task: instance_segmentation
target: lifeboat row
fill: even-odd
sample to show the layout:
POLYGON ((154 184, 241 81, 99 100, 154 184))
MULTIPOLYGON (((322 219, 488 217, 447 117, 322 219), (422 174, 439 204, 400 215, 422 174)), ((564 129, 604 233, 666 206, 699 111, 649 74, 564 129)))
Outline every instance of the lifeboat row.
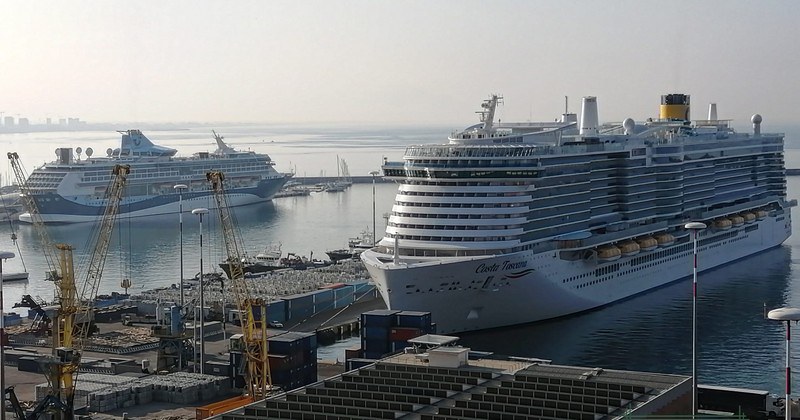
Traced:
POLYGON ((596 249, 598 261, 614 261, 624 256, 628 257, 636 255, 642 252, 646 252, 651 251, 659 247, 666 247, 672 245, 675 241, 675 237, 668 233, 661 233, 654 236, 645 236, 633 239, 624 240, 615 244, 610 244, 601 246, 596 249))
POLYGON ((727 230, 733 227, 738 227, 747 224, 753 223, 757 220, 761 220, 765 219, 767 215, 767 211, 762 209, 756 209, 758 210, 745 211, 745 212, 715 219, 710 224, 711 227, 717 230, 727 230))

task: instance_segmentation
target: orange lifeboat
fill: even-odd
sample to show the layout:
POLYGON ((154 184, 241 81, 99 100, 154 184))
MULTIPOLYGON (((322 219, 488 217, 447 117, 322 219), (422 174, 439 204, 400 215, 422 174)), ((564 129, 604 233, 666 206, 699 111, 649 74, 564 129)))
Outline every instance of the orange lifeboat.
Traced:
POLYGON ((744 218, 744 222, 747 223, 752 223, 756 220, 756 216, 755 214, 750 212, 747 212, 740 215, 744 218))
POLYGON ((622 253, 620 249, 615 246, 611 245, 601 246, 601 247, 597 248, 597 256, 598 260, 603 261, 614 261, 620 258, 622 253))
POLYGON ((732 226, 732 222, 730 219, 724 218, 720 218, 713 221, 713 227, 718 230, 727 230, 731 228, 732 226))
POLYGON ((745 221, 744 217, 737 215, 735 215, 728 218, 731 220, 732 226, 737 227, 743 225, 745 221))
POLYGON ((649 236, 639 238, 635 240, 639 246, 641 251, 645 252, 650 251, 658 247, 658 242, 653 237, 649 236))
POLYGON ((632 240, 626 240, 616 245, 620 250, 621 254, 624 256, 632 256, 637 254, 640 252, 640 248, 639 244, 632 240))
POLYGON ((655 236, 658 246, 665 247, 672 245, 675 241, 675 237, 672 235, 668 233, 662 233, 655 236))
POLYGON ((767 214, 768 213, 764 210, 757 210, 756 213, 756 218, 759 220, 763 220, 766 218, 767 214))

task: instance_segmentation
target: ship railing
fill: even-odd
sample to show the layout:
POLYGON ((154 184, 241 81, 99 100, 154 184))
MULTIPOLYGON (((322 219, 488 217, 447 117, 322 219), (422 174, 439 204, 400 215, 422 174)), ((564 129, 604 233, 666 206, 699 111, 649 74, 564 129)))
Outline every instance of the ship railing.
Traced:
POLYGON ((556 240, 559 244, 558 248, 562 250, 575 250, 592 248, 606 243, 615 242, 622 240, 656 233, 667 229, 671 224, 667 221, 660 222, 627 228, 622 230, 599 234, 595 233, 589 238, 577 240, 562 241, 556 240))
POLYGON ((750 201, 740 204, 726 207, 709 211, 701 212, 698 215, 697 219, 702 220, 707 220, 725 216, 734 213, 740 212, 758 207, 763 207, 777 200, 775 197, 767 197, 761 199, 750 201))
POLYGON ((553 155, 579 154, 588 152, 611 151, 619 151, 624 150, 624 145, 620 143, 598 143, 594 144, 574 144, 558 146, 540 145, 478 145, 466 147, 447 145, 408 146, 404 154, 404 159, 423 158, 499 158, 553 155))

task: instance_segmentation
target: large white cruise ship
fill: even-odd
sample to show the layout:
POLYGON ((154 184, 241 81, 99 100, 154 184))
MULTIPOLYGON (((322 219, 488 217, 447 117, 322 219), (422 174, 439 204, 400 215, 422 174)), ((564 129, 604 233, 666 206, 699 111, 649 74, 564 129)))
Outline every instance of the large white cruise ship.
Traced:
MULTIPOLYGON (((179 212, 181 198, 186 210, 195 206, 208 207, 212 204, 210 186, 205 174, 211 170, 221 170, 226 174, 230 206, 238 206, 267 201, 288 181, 287 176, 276 171, 269 155, 247 151, 238 151, 226 144, 221 136, 214 133, 217 149, 213 152, 200 152, 188 157, 176 157, 177 150, 154 144, 139 130, 122 131, 121 146, 117 149, 108 149, 105 157, 93 157, 92 149, 86 149, 86 159, 75 158, 80 149, 62 148, 57 150, 58 159, 33 170, 26 182, 33 194, 44 223, 94 222, 102 213, 106 205, 103 197, 115 164, 131 164, 131 172, 120 208, 120 217, 139 217, 179 212), (175 188, 180 184, 187 188, 175 188)), ((19 216, 21 221, 31 223, 31 217, 28 212, 19 216)))
POLYGON ((495 123, 495 111, 502 98, 495 95, 482 104, 481 123, 451 135, 447 144, 408 146, 402 162, 384 162, 382 176, 400 183, 384 236, 377 246, 360 254, 389 309, 430 311, 440 333, 471 331, 549 319, 596 308, 692 275, 693 269, 693 243, 685 224, 699 221, 709 226, 698 234, 698 270, 707 270, 780 245, 791 233, 790 209, 797 200, 787 201, 782 134, 761 134, 761 116, 754 114, 752 134, 735 133, 726 120, 717 119, 716 104, 710 104, 708 120, 690 121, 689 95, 662 95, 660 117, 640 124, 629 118, 621 123, 599 125, 596 97, 584 97, 580 122, 575 114, 563 114, 560 120, 548 123, 495 123))

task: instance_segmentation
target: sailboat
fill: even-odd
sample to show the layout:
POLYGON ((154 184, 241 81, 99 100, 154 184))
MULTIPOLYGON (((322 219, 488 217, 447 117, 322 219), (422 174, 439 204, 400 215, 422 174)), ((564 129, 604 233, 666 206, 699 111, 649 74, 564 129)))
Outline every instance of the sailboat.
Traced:
POLYGON ((333 182, 328 183, 326 186, 325 191, 330 192, 339 192, 344 191, 352 185, 347 164, 344 159, 340 159, 337 154, 337 179, 333 182))
POLYGON ((19 195, 18 191, 15 195, 14 193, 0 195, 0 202, 2 203, 4 210, 4 215, 10 226, 11 234, 11 239, 17 249, 17 254, 23 266, 23 271, 14 273, 2 273, 2 282, 23 281, 27 281, 29 277, 20 248, 17 242, 17 237, 13 220, 21 211, 21 205, 19 202, 19 195), (12 202, 7 204, 7 200, 12 202))

